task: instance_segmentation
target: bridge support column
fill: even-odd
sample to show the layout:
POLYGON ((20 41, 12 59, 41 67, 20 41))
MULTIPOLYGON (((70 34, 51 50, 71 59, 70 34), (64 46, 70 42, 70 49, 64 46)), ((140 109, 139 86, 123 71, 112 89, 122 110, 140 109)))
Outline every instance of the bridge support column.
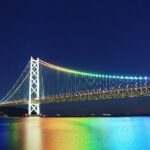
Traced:
POLYGON ((40 115, 40 105, 37 101, 37 103, 35 103, 37 99, 38 101, 40 97, 39 92, 39 58, 36 59, 36 60, 31 57, 30 64, 30 70, 29 85, 29 95, 28 110, 28 114, 31 115, 33 114, 31 113, 37 114, 35 115, 40 115))

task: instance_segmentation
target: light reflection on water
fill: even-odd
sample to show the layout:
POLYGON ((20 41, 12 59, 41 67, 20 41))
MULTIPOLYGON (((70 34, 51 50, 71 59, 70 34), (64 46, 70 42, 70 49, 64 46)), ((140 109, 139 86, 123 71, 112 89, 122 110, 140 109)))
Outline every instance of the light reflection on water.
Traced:
POLYGON ((5 150, 150 150, 150 117, 140 117, 106 118, 35 118, 18 118, 0 119, 0 149, 5 150))

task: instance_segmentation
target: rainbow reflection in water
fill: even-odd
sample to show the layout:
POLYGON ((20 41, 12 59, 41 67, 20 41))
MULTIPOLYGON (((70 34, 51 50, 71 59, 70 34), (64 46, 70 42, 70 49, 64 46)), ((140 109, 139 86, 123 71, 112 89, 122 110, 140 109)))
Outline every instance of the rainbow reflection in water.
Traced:
POLYGON ((63 150, 146 150, 150 149, 150 117, 125 117, 123 118, 27 118, 5 119, 0 119, 0 140, 1 138, 0 147, 3 150, 63 150))

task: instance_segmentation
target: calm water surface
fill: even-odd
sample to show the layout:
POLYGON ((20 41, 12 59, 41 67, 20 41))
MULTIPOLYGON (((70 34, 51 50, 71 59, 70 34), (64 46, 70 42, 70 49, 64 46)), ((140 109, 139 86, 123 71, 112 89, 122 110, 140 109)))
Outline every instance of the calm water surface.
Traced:
POLYGON ((150 150, 150 117, 126 117, 122 118, 16 118, 0 119, 0 150, 150 150))

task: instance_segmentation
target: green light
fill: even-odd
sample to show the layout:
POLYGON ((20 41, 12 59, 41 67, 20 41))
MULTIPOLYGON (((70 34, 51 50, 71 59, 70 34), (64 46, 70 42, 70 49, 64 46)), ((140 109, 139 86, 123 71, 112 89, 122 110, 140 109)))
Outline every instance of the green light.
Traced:
POLYGON ((97 76, 101 78, 103 76, 99 75, 97 76))
POLYGON ((123 79, 130 80, 148 80, 149 78, 147 76, 143 77, 139 76, 141 77, 133 76, 125 76, 121 75, 123 76, 116 75, 118 76, 112 75, 98 74, 83 72, 70 69, 66 68, 65 68, 51 64, 45 62, 40 60, 40 64, 44 65, 52 69, 56 69, 55 70, 64 72, 74 74, 85 76, 95 77, 104 78, 116 79, 120 79, 125 80, 123 79))
POLYGON ((102 75, 102 78, 105 78, 105 75, 102 75))

